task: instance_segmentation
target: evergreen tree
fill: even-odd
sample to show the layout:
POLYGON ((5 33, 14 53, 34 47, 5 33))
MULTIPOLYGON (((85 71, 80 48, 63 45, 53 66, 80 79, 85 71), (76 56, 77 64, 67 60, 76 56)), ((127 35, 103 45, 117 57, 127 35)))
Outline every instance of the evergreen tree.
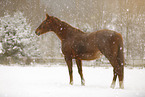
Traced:
POLYGON ((31 28, 30 24, 27 23, 26 19, 23 14, 22 12, 18 11, 19 12, 15 12, 13 16, 11 16, 7 14, 4 17, 0 18, 0 34, 1 38, 0 40, 2 41, 0 41, 2 45, 1 49, 2 53, 2 55, 6 57, 10 57, 15 56, 15 57, 30 56, 28 57, 38 55, 40 55, 35 53, 38 53, 37 48, 36 49, 37 46, 35 46, 33 37, 34 36, 31 32, 31 28), (32 47, 34 46, 36 47, 32 47))

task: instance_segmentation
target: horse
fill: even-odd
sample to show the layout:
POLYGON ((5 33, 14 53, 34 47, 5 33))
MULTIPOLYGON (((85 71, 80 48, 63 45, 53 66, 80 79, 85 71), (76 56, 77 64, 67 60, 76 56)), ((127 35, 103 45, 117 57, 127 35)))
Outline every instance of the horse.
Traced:
POLYGON ((79 76, 80 74, 81 80, 81 84, 84 85, 85 85, 85 81, 83 76, 82 67, 82 60, 94 60, 99 58, 103 55, 108 59, 111 64, 113 68, 113 80, 110 87, 113 88, 115 87, 116 79, 118 76, 119 80, 119 88, 123 89, 124 87, 123 80, 124 82, 124 63, 123 44, 123 39, 121 34, 114 31, 105 29, 90 33, 86 33, 78 29, 73 27, 67 23, 53 16, 48 16, 50 15, 46 14, 46 18, 40 25, 36 30, 35 33, 39 36, 48 32, 54 32, 58 37, 61 41, 61 48, 62 52, 64 55, 65 60, 68 67, 69 74, 70 80, 70 84, 73 85, 73 78, 72 59, 75 59, 77 65, 79 76))

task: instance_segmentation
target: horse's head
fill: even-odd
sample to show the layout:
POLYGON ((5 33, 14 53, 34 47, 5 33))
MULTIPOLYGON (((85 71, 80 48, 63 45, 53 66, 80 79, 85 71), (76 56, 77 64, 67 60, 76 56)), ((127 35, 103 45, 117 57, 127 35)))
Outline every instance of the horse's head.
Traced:
POLYGON ((52 20, 53 18, 47 14, 46 13, 46 18, 40 25, 36 30, 36 32, 35 30, 36 35, 40 36, 39 35, 46 33, 50 31, 52 31, 52 20))

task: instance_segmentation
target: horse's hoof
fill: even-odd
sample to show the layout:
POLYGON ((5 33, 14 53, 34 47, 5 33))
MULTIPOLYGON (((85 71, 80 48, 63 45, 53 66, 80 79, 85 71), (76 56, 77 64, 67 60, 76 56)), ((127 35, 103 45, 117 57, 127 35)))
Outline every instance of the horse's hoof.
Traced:
POLYGON ((81 83, 82 86, 85 86, 85 83, 81 83))
POLYGON ((113 89, 115 88, 115 82, 113 81, 110 87, 113 89))
POLYGON ((123 81, 120 81, 119 83, 120 89, 124 89, 124 86, 123 81))
POLYGON ((115 85, 110 84, 112 85, 110 86, 113 90, 115 87, 115 85))
POLYGON ((83 79, 81 82, 82 87, 83 86, 85 86, 85 81, 83 79))
POLYGON ((73 82, 70 82, 70 85, 73 85, 73 82))
POLYGON ((120 81, 119 83, 120 89, 124 89, 124 86, 123 81, 120 81))
POLYGON ((121 86, 120 89, 124 89, 124 86, 121 86))

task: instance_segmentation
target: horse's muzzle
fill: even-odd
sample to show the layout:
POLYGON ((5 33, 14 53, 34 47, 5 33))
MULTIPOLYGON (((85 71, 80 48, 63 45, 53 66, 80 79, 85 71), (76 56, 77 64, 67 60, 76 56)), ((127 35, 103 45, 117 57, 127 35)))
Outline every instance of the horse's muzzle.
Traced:
POLYGON ((39 36, 40 34, 40 32, 35 31, 35 34, 39 36))

